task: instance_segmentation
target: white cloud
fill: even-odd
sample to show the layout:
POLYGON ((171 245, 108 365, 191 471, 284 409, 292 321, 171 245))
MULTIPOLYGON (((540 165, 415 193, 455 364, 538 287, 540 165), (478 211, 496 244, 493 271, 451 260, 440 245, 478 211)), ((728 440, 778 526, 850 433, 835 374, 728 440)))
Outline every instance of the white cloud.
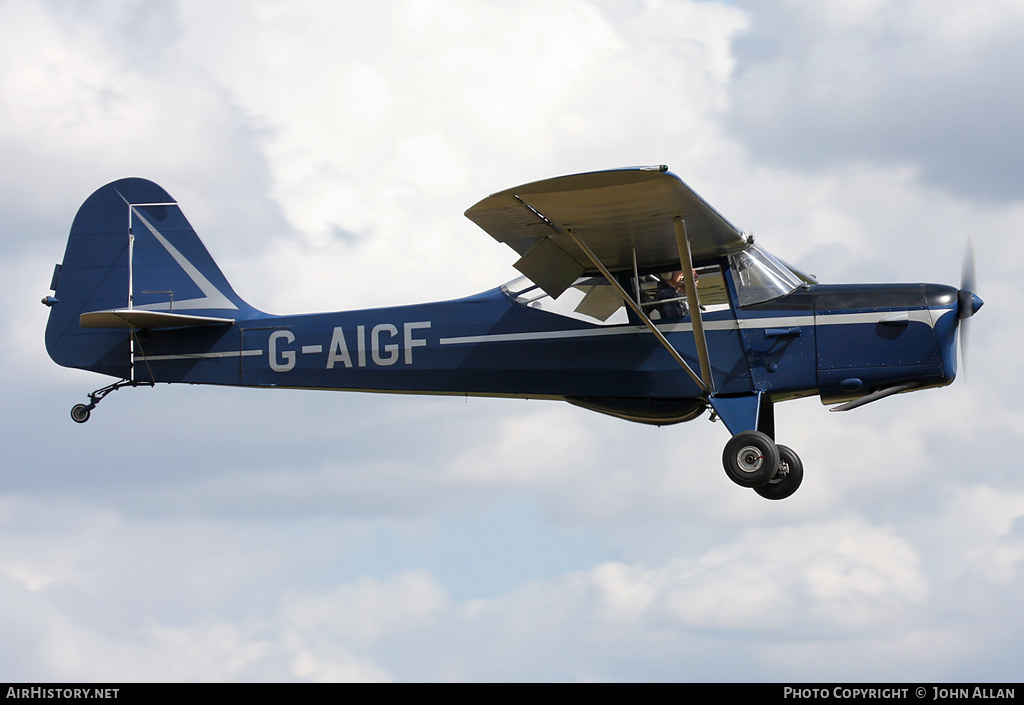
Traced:
POLYGON ((552 3, 528 2, 516 9, 453 0, 444 4, 408 2, 361 7, 354 15, 321 3, 220 6, 183 2, 184 54, 203 57, 203 65, 258 127, 258 141, 273 175, 271 195, 302 238, 299 252, 293 243, 277 243, 257 278, 276 298, 266 306, 274 310, 391 304, 427 299, 421 286, 443 298, 471 294, 510 278, 512 256, 460 216, 463 210, 490 192, 560 172, 667 159, 672 153, 700 154, 717 135, 706 114, 719 108, 724 96, 721 81, 729 69, 728 38, 743 25, 740 13, 702 2, 651 6, 626 32, 671 21, 681 28, 671 49, 629 37, 586 2, 552 3), (664 137, 637 150, 636 141, 660 134, 680 136, 667 144, 664 137), (301 282, 288 273, 298 266, 306 274, 301 282), (229 21, 233 32, 219 31, 229 21))
POLYGON ((732 122, 756 156, 794 167, 826 167, 838 161, 865 162, 894 166, 908 163, 920 169, 920 179, 950 191, 992 202, 1016 201, 1022 182, 1020 150, 1013 140, 1005 140, 1010 125, 1019 122, 1024 106, 1005 86, 1013 84, 1024 28, 1024 12, 1008 1, 967 6, 956 2, 889 1, 869 3, 831 3, 797 2, 749 3, 751 33, 737 44, 739 59, 733 93, 735 110, 732 122))
POLYGON ((409 630, 437 615, 447 608, 447 598, 444 591, 429 574, 420 571, 400 575, 386 582, 364 577, 351 584, 342 585, 329 593, 317 596, 291 596, 285 599, 284 618, 289 630, 300 632, 322 629, 338 638, 355 643, 374 641, 391 632, 409 630))
MULTIPOLYGON (((160 521, 120 518, 80 506, 32 507, 12 498, 5 502, 4 516, 31 513, 41 529, 22 561, 32 570, 46 569, 52 555, 68 548, 68 535, 80 538, 63 583, 32 584, 4 579, 0 620, 8 634, 19 635, 21 654, 50 653, 58 660, 25 663, 25 656, 9 662, 21 673, 77 678, 227 680, 374 680, 516 678, 527 672, 553 678, 615 677, 626 655, 657 656, 648 677, 673 677, 684 660, 713 680, 740 673, 755 679, 770 677, 772 645, 783 639, 801 649, 817 642, 818 653, 806 652, 796 672, 834 672, 829 660, 842 651, 854 662, 874 663, 876 650, 896 651, 926 624, 947 632, 950 645, 980 626, 970 594, 989 585, 1013 590, 1005 568, 1020 571, 1019 540, 1011 535, 1013 518, 1024 513, 1019 499, 1006 498, 988 530, 976 519, 992 505, 984 493, 973 493, 973 501, 951 497, 943 524, 976 527, 973 534, 957 532, 959 547, 943 555, 961 569, 928 577, 928 560, 911 537, 853 516, 775 526, 762 522, 691 554, 653 562, 611 562, 545 579, 525 580, 495 597, 454 601, 436 574, 422 570, 338 579, 351 552, 328 535, 340 528, 336 521, 306 520, 289 529, 253 523, 160 521), (748 664, 742 670, 716 661, 730 652, 748 664), (710 639, 703 654, 690 653, 694 643, 710 639), (972 585, 961 586, 962 570, 973 575, 972 585), (1019 551, 1008 564, 1005 548, 1019 551), (605 662, 611 671, 592 670, 605 662)), ((26 524, 7 520, 3 545, 26 524)), ((977 658, 986 658, 992 647, 974 643, 977 658)), ((939 641, 927 653, 947 654, 939 641)))

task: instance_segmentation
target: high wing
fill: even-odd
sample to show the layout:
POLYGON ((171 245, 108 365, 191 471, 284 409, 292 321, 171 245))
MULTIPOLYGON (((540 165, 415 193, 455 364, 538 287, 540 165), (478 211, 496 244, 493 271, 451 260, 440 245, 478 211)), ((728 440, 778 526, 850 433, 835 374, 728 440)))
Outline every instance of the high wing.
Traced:
POLYGON ((593 172, 559 177, 518 186, 489 196, 467 210, 465 214, 499 242, 504 242, 521 255, 514 266, 555 299, 581 276, 601 274, 668 352, 706 393, 713 393, 714 385, 693 274, 694 261, 737 253, 749 245, 749 240, 664 165, 593 172), (699 377, 614 276, 616 272, 642 269, 682 270, 700 367, 699 377))
POLYGON ((680 268, 680 251, 674 222, 678 217, 684 221, 693 261, 731 254, 748 246, 747 238, 664 165, 593 172, 559 177, 514 187, 491 195, 468 209, 464 214, 499 242, 505 243, 522 256, 515 266, 552 296, 557 296, 579 276, 600 274, 593 261, 595 257, 611 272, 658 268, 669 270, 680 268), (580 240, 591 250, 592 258, 580 247, 580 240))

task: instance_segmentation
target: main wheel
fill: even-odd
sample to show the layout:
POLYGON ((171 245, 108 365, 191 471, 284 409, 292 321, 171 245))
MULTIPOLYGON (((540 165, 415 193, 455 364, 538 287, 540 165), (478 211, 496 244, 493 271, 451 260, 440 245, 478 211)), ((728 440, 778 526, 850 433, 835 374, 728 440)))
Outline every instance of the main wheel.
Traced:
POLYGON ((735 435, 726 445, 723 454, 723 465, 727 474, 733 482, 744 487, 757 487, 769 482, 775 475, 779 465, 779 451, 773 440, 764 433, 756 431, 746 431, 735 435))
POLYGON ((799 487, 803 478, 803 469, 802 462, 797 454, 787 446, 779 445, 780 465, 776 476, 766 484, 754 488, 755 492, 766 499, 777 500, 784 499, 792 495, 799 487))
POLYGON ((71 410, 71 418, 77 423, 84 423, 89 420, 91 414, 91 410, 87 405, 81 404, 74 405, 71 410))

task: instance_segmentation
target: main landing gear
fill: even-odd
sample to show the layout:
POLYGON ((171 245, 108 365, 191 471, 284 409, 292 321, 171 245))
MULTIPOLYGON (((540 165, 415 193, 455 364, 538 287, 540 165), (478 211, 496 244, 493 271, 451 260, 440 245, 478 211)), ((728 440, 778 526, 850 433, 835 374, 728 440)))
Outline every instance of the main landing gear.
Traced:
POLYGON ((92 392, 88 395, 90 400, 88 404, 77 404, 71 408, 71 419, 77 423, 84 423, 88 421, 91 415, 91 412, 106 395, 123 387, 150 386, 154 386, 154 382, 146 382, 134 380, 122 380, 92 392))
POLYGON ((727 475, 738 485, 754 489, 760 496, 775 500, 787 498, 799 488, 803 478, 803 467, 799 457, 792 449, 775 443, 769 435, 759 431, 744 431, 733 436, 723 451, 723 464, 727 475))

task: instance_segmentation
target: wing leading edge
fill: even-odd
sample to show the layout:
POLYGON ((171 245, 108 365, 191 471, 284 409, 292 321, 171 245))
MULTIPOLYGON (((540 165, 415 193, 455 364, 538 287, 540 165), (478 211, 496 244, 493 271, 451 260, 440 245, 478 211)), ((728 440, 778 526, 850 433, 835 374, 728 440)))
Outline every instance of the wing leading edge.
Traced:
POLYGON ((514 266, 555 297, 580 276, 599 273, 590 256, 577 244, 577 237, 610 272, 629 271, 634 267, 676 269, 681 261, 674 222, 677 217, 684 221, 693 259, 698 261, 738 252, 748 245, 747 237, 663 165, 600 171, 554 178, 514 187, 489 196, 468 209, 464 214, 499 242, 505 243, 522 256, 514 266))

